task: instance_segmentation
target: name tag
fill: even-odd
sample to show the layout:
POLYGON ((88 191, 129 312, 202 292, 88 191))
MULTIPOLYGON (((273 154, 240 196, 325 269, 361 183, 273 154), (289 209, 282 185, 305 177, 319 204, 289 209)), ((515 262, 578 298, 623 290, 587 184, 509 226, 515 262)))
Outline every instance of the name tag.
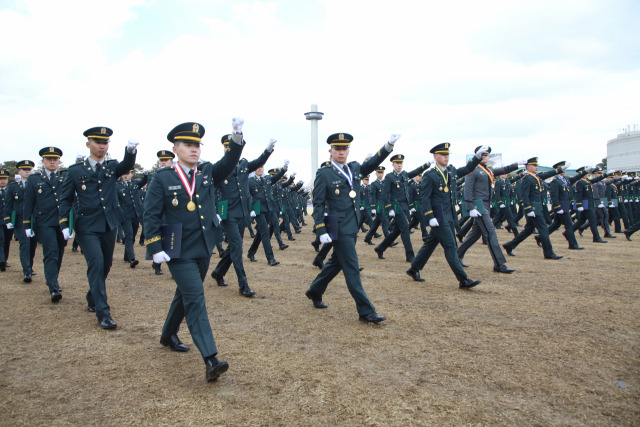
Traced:
POLYGON ((177 185, 175 186, 169 186, 168 189, 170 191, 177 190, 182 188, 181 185, 177 185))

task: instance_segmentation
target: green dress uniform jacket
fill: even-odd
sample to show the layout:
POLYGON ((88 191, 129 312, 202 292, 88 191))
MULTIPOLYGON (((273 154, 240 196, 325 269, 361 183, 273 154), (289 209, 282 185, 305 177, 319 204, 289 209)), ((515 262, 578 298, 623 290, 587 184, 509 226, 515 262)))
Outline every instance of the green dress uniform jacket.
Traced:
MULTIPOLYGON (((10 222, 13 215, 15 220, 14 227, 14 234, 17 238, 19 242, 19 246, 20 260, 24 276, 32 274, 33 261, 37 245, 37 239, 27 237, 24 231, 25 227, 23 214, 24 204, 24 198, 26 183, 22 181, 20 182, 12 182, 7 187, 6 203, 4 215, 6 223, 10 222)), ((32 226, 29 222, 27 229, 32 226)))

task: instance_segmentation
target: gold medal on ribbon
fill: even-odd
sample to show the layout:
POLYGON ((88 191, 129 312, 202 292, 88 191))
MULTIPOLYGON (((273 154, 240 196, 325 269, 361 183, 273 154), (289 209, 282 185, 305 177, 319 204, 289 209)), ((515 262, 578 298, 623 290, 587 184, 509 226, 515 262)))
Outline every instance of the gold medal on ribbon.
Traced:
POLYGON ((355 198, 356 197, 356 193, 355 190, 351 190, 349 193, 349 195, 351 198, 355 198))
POLYGON ((192 211, 194 211, 196 208, 196 206, 194 202, 193 201, 189 201, 187 204, 187 210, 192 211))
POLYGON ((444 190, 444 192, 449 192, 449 187, 445 187, 444 190))
POLYGON ((337 188, 336 187, 335 194, 337 195, 341 194, 340 193, 339 189, 337 188))
POLYGON ((179 202, 178 202, 177 198, 174 198, 171 203, 173 205, 171 206, 177 207, 179 202))

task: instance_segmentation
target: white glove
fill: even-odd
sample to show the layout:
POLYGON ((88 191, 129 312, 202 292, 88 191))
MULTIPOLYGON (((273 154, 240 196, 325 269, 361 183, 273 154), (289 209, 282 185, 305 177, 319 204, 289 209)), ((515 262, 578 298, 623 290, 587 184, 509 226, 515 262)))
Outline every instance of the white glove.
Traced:
POLYGON ((157 264, 161 264, 161 263, 170 261, 172 259, 163 251, 162 251, 153 255, 153 262, 155 262, 157 264))
POLYGON ((438 227, 439 225, 439 223, 436 218, 433 218, 429 220, 429 226, 434 227, 438 227))
POLYGON ((7 229, 13 229, 14 227, 11 223, 7 223, 6 226, 7 229))
POLYGON ((482 157, 482 153, 487 151, 489 147, 485 145, 483 145, 475 152, 475 156, 479 159, 482 157))
POLYGON ((364 211, 364 207, 361 206, 360 209, 362 211, 364 211))
POLYGON ((615 169, 610 169, 612 170, 608 170, 607 173, 609 175, 613 174, 615 171, 615 169))
POLYGON ((604 208, 604 204, 600 203, 598 206, 598 208, 604 208))
POLYGON ((296 176, 296 172, 293 172, 291 175, 292 179, 293 178, 296 176))
POLYGON ((583 207, 578 207, 577 210, 581 212, 585 210, 584 209, 583 207))
POLYGON ((288 161, 290 160, 285 159, 284 164, 284 168, 287 169, 290 162, 288 161))
POLYGON ((532 211, 526 214, 529 217, 533 217, 531 218, 535 217, 535 213, 536 212, 532 211))
POLYGON ((270 139, 270 141, 266 149, 268 152, 272 152, 275 146, 275 143, 278 141, 274 139, 270 139))
POLYGON ((218 221, 221 222, 222 220, 219 214, 216 214, 218 221))
POLYGON ((256 215, 255 211, 251 210, 250 212, 250 216, 251 218, 255 218, 256 216, 256 215))
POLYGON ((73 232, 70 232, 70 228, 65 228, 62 230, 63 238, 66 240, 68 240, 74 237, 74 236, 73 232))
POLYGON ((572 165, 568 162, 567 161, 563 167, 562 165, 562 170, 565 171, 572 165))
POLYGON ((562 209, 559 210, 555 213, 559 214, 563 214, 564 212, 564 210, 562 209))
POLYGON ((390 139, 389 137, 388 144, 390 144, 392 146, 394 145, 401 136, 400 134, 391 134, 390 139))
POLYGON ((623 201, 624 203, 628 203, 628 199, 624 199, 623 201))
POLYGON ((139 143, 140 142, 138 142, 134 140, 129 140, 127 144, 127 150, 129 153, 133 153, 139 143))
POLYGON ((243 125, 245 121, 241 118, 236 117, 232 119, 232 121, 233 133, 238 134, 242 134, 243 125))
POLYGON ((377 213, 376 209, 371 209, 371 214, 376 215, 377 213))
POLYGON ((388 214, 389 217, 395 217, 395 212, 393 209, 389 211, 388 214))
POLYGON ((28 238, 36 237, 35 236, 35 234, 32 229, 25 229, 25 233, 28 238))
POLYGON ((472 217, 479 217, 481 216, 478 210, 474 208, 475 209, 473 209, 469 211, 469 215, 472 217))
POLYGON ((410 211, 411 215, 412 214, 416 212, 415 208, 411 208, 410 211))
POLYGON ((516 163, 519 165, 526 165, 527 161, 528 160, 520 160, 516 163))
POLYGON ((15 177, 14 178, 15 182, 21 182, 22 180, 22 179, 21 175, 17 174, 13 176, 15 177))
POLYGON ((502 203, 498 206, 501 208, 505 208, 506 207, 505 204, 502 203))
POLYGON ((587 166, 583 169, 587 172, 590 172, 595 168, 591 166, 587 166))
POLYGON ((323 233, 319 238, 320 242, 324 244, 327 244, 332 242, 332 240, 328 233, 323 233))

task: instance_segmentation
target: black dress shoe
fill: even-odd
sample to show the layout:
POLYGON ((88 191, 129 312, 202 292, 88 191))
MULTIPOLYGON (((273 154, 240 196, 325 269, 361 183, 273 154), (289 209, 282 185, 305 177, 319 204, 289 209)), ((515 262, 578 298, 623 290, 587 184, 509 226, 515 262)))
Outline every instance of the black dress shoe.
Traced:
POLYGON ((256 236, 255 233, 251 232, 253 233, 250 233, 250 237, 253 238, 257 237, 256 236))
POLYGON ((419 272, 414 270, 410 268, 411 269, 406 270, 406 274, 407 274, 415 281, 419 282, 423 282, 426 280, 422 278, 421 279, 419 272))
POLYGON ((255 291, 252 290, 247 286, 240 288, 239 291, 240 294, 245 297, 252 297, 255 295, 255 291))
POLYGON ((542 247, 542 246, 539 236, 534 236, 534 238, 538 247, 542 247))
POLYGON ((511 256, 515 256, 516 255, 512 253, 513 250, 505 244, 502 245, 505 250, 507 254, 507 255, 511 256))
POLYGON ((605 234, 604 237, 607 238, 616 238, 618 237, 610 234, 605 234))
POLYGON ((575 246, 569 246, 569 248, 567 249, 574 250, 583 250, 584 248, 584 247, 577 245, 575 246))
POLYGON ((470 266, 466 264, 461 261, 463 260, 460 260, 461 265, 463 268, 467 268, 470 266))
POLYGON ((228 286, 228 283, 224 281, 224 277, 218 276, 214 271, 213 273, 212 271, 211 276, 214 280, 216 280, 218 286, 224 287, 228 286))
POLYGON ((0 262, 0 271, 6 271, 6 263, 4 262, 0 262))
POLYGON ((311 244, 314 248, 316 252, 318 252, 320 251, 320 247, 321 243, 320 244, 319 240, 315 240, 311 242, 311 244))
POLYGON ((374 233, 374 238, 378 238, 382 237, 382 234, 378 233, 374 233))
POLYGON ((456 236, 460 243, 464 242, 463 241, 463 236, 459 234, 456 233, 456 236))
POLYGON ((290 238, 289 236, 287 240, 291 241, 295 241, 296 240, 292 235, 290 238))
POLYGON ((406 262, 411 263, 413 262, 414 258, 414 256, 409 256, 407 257, 406 258, 406 262))
POLYGON ((161 269, 161 264, 158 264, 154 262, 152 262, 152 267, 154 270, 156 275, 162 275, 163 273, 161 269))
POLYGON ((187 352, 191 349, 187 345, 183 344, 175 334, 168 337, 162 336, 161 335, 160 342, 164 347, 167 347, 176 352, 187 352))
POLYGON ((494 272, 510 274, 516 270, 509 268, 505 265, 504 264, 497 267, 494 266, 494 272))
POLYGON ((398 245, 399 242, 395 241, 388 246, 393 247, 394 247, 398 245))
POLYGON ((369 245, 375 245, 372 241, 368 239, 364 239, 364 242, 368 244, 369 245))
POLYGON ((227 371, 230 365, 225 361, 220 361, 215 357, 211 357, 206 360, 205 364, 206 368, 205 377, 207 382, 211 382, 215 381, 219 378, 221 374, 227 371))
POLYGON ((130 268, 135 268, 139 263, 139 261, 134 259, 134 260, 130 262, 130 268))
POLYGON ((95 305, 91 305, 87 307, 87 311, 93 313, 97 312, 96 311, 96 309, 95 305))
POLYGON ((473 280, 468 278, 463 281, 459 282, 459 288, 462 289, 469 289, 474 287, 481 283, 481 281, 479 280, 473 280))
POLYGON ((268 265, 271 266, 275 266, 280 264, 277 260, 273 259, 272 259, 268 261, 268 265))
POLYGON ((328 308, 326 304, 322 302, 322 298, 314 295, 308 290, 304 293, 311 301, 312 299, 313 307, 317 309, 321 309, 328 308))
POLYGON ((598 240, 593 240, 594 243, 607 243, 607 241, 605 240, 600 239, 598 240))
POLYGON ((359 270, 360 272, 364 270, 364 267, 360 266, 359 265, 359 270))
POLYGON ((32 275, 30 274, 25 274, 23 280, 24 283, 31 283, 32 279, 32 275))
POLYGON ((280 250, 284 250, 288 248, 289 246, 286 244, 280 244, 279 247, 280 250))
POLYGON ((629 241, 631 241, 631 237, 630 239, 631 234, 626 230, 624 232, 625 238, 629 241))
POLYGON ((545 257, 545 259, 549 259, 556 260, 563 258, 563 256, 560 256, 556 254, 554 254, 548 257, 545 257))
POLYGON ((257 260, 254 255, 249 255, 247 256, 250 261, 253 262, 257 262, 257 260))
POLYGON ((51 292, 51 301, 52 303, 56 303, 60 301, 62 297, 61 292, 58 290, 51 292))
POLYGON ((107 315, 107 316, 103 318, 98 321, 99 325, 102 329, 116 329, 117 325, 113 320, 110 315, 107 315))
POLYGON ((313 263, 312 261, 313 266, 318 267, 316 268, 322 269, 323 267, 323 261, 322 261, 318 259, 314 259, 313 263))
POLYGON ((296 229, 295 232, 295 234, 300 234, 301 233, 301 229, 296 229))
POLYGON ((72 248, 72 252, 77 253, 78 251, 78 249, 76 248, 72 248))
POLYGON ((386 317, 373 312, 366 315, 360 315, 358 320, 368 323, 379 323, 387 319, 386 318, 386 317))
POLYGON ((373 249, 377 254, 379 259, 386 259, 383 255, 384 251, 382 251, 377 247, 373 249))
POLYGON ((6 268, 10 268, 12 266, 7 262, 5 262, 5 264, 6 268))
POLYGON ((583 237, 583 231, 585 231, 581 228, 579 228, 578 231, 580 236, 583 237))

